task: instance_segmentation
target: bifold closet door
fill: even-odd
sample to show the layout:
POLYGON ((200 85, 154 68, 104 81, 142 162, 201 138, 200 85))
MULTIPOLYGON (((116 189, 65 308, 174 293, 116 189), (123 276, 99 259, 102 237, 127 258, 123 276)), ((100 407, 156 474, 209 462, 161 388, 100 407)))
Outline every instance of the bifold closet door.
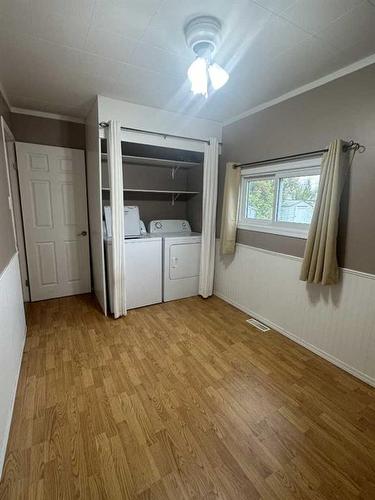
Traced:
POLYGON ((107 290, 104 249, 103 240, 103 222, 102 173, 101 150, 100 130, 104 132, 102 128, 98 130, 98 112, 97 103, 95 103, 87 117, 86 122, 86 154, 87 176, 87 189, 89 213, 90 241, 91 262, 92 274, 92 287, 99 304, 104 314, 107 315, 107 290))
POLYGON ((80 150, 23 143, 16 143, 20 189, 29 275, 31 300, 33 301, 91 292, 86 185, 84 152, 80 150))
POLYGON ((112 281, 113 310, 114 318, 116 319, 127 314, 126 297, 126 255, 124 241, 124 201, 121 139, 121 125, 119 121, 114 120, 110 120, 107 132, 108 169, 109 179, 111 218, 112 240, 111 250, 112 256, 111 283, 112 281))

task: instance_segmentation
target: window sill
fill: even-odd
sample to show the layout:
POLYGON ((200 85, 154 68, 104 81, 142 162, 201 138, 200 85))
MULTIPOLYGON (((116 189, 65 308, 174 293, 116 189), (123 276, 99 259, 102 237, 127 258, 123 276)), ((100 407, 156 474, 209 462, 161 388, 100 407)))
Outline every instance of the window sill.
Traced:
POLYGON ((275 226, 269 225, 254 224, 250 224, 238 223, 237 226, 238 229, 261 232, 297 238, 302 239, 307 239, 308 233, 308 229, 275 226))

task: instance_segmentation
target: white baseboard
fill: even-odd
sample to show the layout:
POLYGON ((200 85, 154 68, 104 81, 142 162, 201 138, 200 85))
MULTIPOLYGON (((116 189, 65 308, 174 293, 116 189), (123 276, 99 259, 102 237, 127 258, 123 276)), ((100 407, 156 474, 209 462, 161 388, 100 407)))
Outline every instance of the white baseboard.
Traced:
POLYGON ((311 351, 335 365, 366 383, 374 387, 375 387, 375 379, 343 362, 335 357, 298 337, 285 329, 260 315, 246 307, 239 304, 219 292, 215 292, 213 294, 250 316, 260 321, 279 333, 287 337, 293 341, 311 351))

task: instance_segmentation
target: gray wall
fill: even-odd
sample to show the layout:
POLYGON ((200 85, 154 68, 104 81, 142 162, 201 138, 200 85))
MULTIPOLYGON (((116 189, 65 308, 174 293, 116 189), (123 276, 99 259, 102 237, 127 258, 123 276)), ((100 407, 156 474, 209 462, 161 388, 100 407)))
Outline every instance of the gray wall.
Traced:
POLYGON ((9 108, 0 90, 0 115, 3 116, 4 119, 7 123, 10 128, 11 122, 11 113, 9 108))
MULTIPOLYGON (((3 141, 1 137, 0 144, 0 274, 1 274, 16 251, 13 227, 11 213, 9 209, 8 200, 9 192, 7 176, 7 171, 5 161, 5 153, 3 141)), ((10 111, 0 91, 0 113, 10 127, 10 111)))
MULTIPOLYGON (((193 230, 200 230, 201 224, 201 195, 196 195, 191 197, 180 195, 173 206, 171 202, 171 195, 166 194, 144 193, 128 193, 124 197, 124 203, 130 205, 135 205, 139 206, 140 216, 147 226, 150 221, 156 219, 187 219, 192 222, 193 230)), ((201 167, 194 167, 190 169, 179 169, 175 174, 175 180, 171 176, 171 169, 164 167, 127 164, 123 166, 124 182, 128 188, 172 190, 193 190, 202 191, 201 171, 201 167)), ((109 186, 107 162, 102 162, 102 178, 103 186, 109 186)), ((109 204, 109 192, 103 192, 103 204, 109 204)))
MULTIPOLYGON (((222 193, 224 178, 224 166, 226 161, 248 162, 324 148, 334 138, 352 139, 364 144, 367 148, 365 153, 356 155, 343 195, 340 221, 338 253, 340 266, 365 272, 375 274, 375 84, 375 64, 353 73, 224 127, 223 132, 223 160, 221 164, 219 179, 219 226, 221 215, 222 193)), ((239 230, 237 237, 238 242, 283 253, 299 256, 303 255, 305 240, 244 230, 239 230)))
POLYGON ((15 137, 16 141, 30 143, 64 147, 79 149, 85 149, 85 126, 84 124, 23 114, 15 113, 11 113, 12 130, 15 137))
MULTIPOLYGON (((11 113, 3 97, 0 92, 0 112, 11 129, 15 137, 16 141, 81 149, 85 149, 85 125, 76 123, 15 113, 11 113)), ((8 205, 8 189, 6 167, 4 161, 3 145, 1 143, 0 148, 0 273, 2 272, 15 252, 15 245, 13 228, 11 216, 8 205)))
MULTIPOLYGON (((0 91, 0 114, 2 115, 15 136, 16 141, 74 148, 81 149, 85 149, 85 125, 77 123, 19 114, 11 113, 0 91)), ((11 216, 8 205, 8 188, 6 166, 4 160, 4 155, 3 146, 1 143, 0 148, 0 273, 2 272, 15 252, 15 245, 13 228, 11 216)))

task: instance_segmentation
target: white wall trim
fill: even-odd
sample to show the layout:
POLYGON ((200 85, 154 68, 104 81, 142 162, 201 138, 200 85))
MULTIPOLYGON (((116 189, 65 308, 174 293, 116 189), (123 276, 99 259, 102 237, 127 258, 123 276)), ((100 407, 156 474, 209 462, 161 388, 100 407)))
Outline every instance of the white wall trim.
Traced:
POLYGON ((371 377, 324 351, 296 336, 275 323, 264 317, 245 307, 221 293, 214 290, 214 295, 229 303, 243 312, 263 323, 279 333, 287 337, 293 341, 311 351, 335 365, 370 385, 375 387, 375 378, 371 377))
POLYGON ((66 121, 83 124, 85 123, 85 120, 80 118, 57 114, 42 111, 26 109, 22 108, 14 107, 10 107, 11 112, 14 113, 27 115, 45 118, 58 120, 62 121, 66 121))
POLYGON ((343 273, 348 274, 356 275, 357 276, 368 279, 375 280, 375 275, 357 270, 346 268, 339 268, 341 269, 343 273))
POLYGON ((326 84, 332 81, 359 70, 365 67, 375 63, 375 54, 371 55, 343 68, 300 87, 297 88, 278 97, 263 103, 237 115, 236 115, 229 119, 223 121, 223 127, 229 125, 242 119, 264 110, 275 105, 326 84))
MULTIPOLYGON (((236 243, 236 247, 251 248, 252 250, 277 256, 282 256, 291 260, 294 260, 302 262, 302 257, 295 256, 274 251, 257 247, 240 243, 236 243)), ((375 275, 373 274, 353 269, 345 268, 339 268, 343 273, 348 274, 356 275, 363 278, 375 280, 375 275)), ((217 243, 219 240, 217 237, 217 243)))

